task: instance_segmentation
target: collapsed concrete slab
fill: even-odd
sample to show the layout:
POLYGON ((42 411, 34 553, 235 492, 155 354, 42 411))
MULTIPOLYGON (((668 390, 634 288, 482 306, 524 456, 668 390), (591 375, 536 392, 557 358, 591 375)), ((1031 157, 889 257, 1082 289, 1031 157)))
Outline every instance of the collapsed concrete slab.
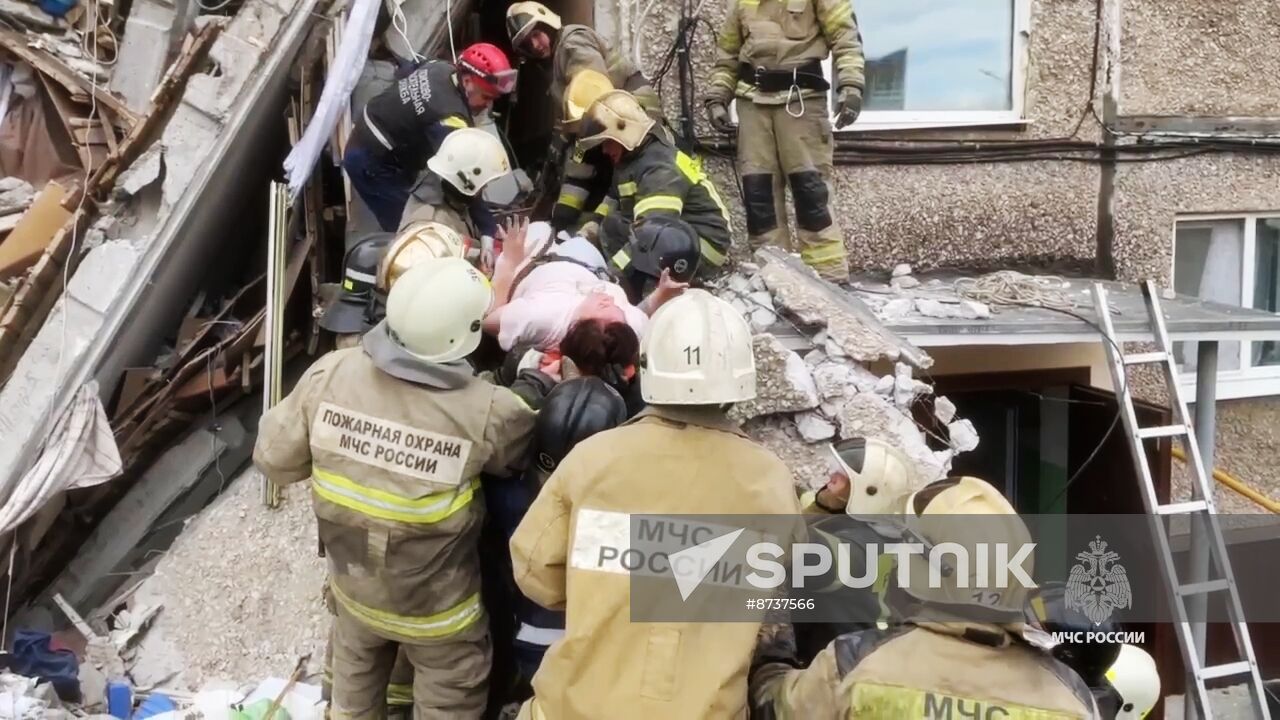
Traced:
POLYGON ((127 243, 107 243, 91 252, 73 275, 56 312, 46 321, 0 394, 0 497, 5 496, 38 453, 48 428, 68 405, 73 390, 96 376, 105 399, 112 396, 125 368, 153 358, 164 329, 174 328, 185 308, 187 295, 238 220, 224 208, 241 200, 247 189, 240 180, 245 168, 258 161, 273 137, 262 129, 277 122, 288 86, 288 72, 312 22, 318 0, 280 0, 274 3, 246 3, 209 49, 215 65, 208 73, 194 75, 185 87, 178 107, 159 141, 164 175, 162 200, 157 207, 141 202, 141 214, 127 243), (96 258, 119 264, 129 255, 129 267, 104 269, 96 258), (89 300, 73 291, 84 284, 97 284, 89 300))
POLYGON ((732 408, 730 418, 744 422, 744 430, 779 456, 792 470, 797 488, 810 489, 827 482, 829 442, 857 436, 880 438, 903 450, 916 468, 916 486, 947 476, 955 453, 972 450, 979 441, 971 423, 957 418, 954 405, 940 397, 937 413, 955 437, 947 439, 917 424, 913 413, 920 398, 934 393, 931 385, 916 378, 914 371, 932 366, 930 356, 885 328, 872 311, 841 288, 824 281, 793 257, 773 248, 763 248, 756 256, 760 266, 744 266, 716 283, 713 290, 749 318, 756 309, 767 308, 780 320, 765 332, 753 324, 758 398, 732 408), (892 363, 892 374, 882 374, 886 363, 892 363))

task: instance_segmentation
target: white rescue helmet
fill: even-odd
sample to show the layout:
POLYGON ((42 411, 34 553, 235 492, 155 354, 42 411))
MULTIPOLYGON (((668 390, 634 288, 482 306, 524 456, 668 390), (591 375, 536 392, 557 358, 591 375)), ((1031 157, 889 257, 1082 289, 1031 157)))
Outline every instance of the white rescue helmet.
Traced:
POLYGON ((475 128, 459 128, 446 135, 438 150, 427 162, 428 168, 461 193, 469 197, 475 196, 489 183, 511 172, 508 155, 501 142, 486 131, 475 128))
MULTIPOLYGON (((956 607, 969 606, 1002 626, 1024 625, 1028 594, 1035 584, 1023 585, 1012 572, 1005 578, 995 578, 996 573, 986 573, 979 555, 986 554, 985 567, 999 567, 994 551, 1002 545, 1008 559, 1019 557, 1023 547, 1034 547, 1027 526, 1007 499, 991 484, 977 477, 950 477, 931 483, 908 496, 905 508, 906 528, 919 540, 933 547, 947 542, 962 547, 968 560, 943 573, 940 582, 931 582, 929 553, 910 556, 910 581, 904 591, 923 602, 956 607), (959 569, 965 569, 968 577, 961 581, 959 569)), ((1024 569, 1031 584, 1034 576, 1034 550, 1018 563, 1007 563, 1024 569)), ((954 559, 951 554, 940 553, 943 564, 954 559)))
POLYGON ((513 3, 506 11, 506 27, 513 47, 519 49, 531 31, 541 24, 552 30, 560 30, 563 22, 559 16, 540 3, 530 0, 525 1, 513 3))
POLYGON ((411 267, 396 282, 388 295, 386 307, 386 321, 393 340, 408 353, 426 362, 445 363, 463 359, 480 344, 482 321, 492 303, 493 291, 487 278, 463 258, 441 258, 426 260, 411 267))
POLYGON ((728 303, 701 289, 689 289, 663 305, 653 316, 641 342, 640 377, 642 396, 647 403, 663 405, 716 405, 745 401, 756 397, 756 377, 751 330, 746 320, 728 303))
POLYGON ((855 517, 892 514, 901 514, 906 496, 916 489, 917 477, 912 461, 898 448, 878 438, 870 437, 853 437, 831 443, 829 447, 836 468, 849 478, 850 491, 845 513, 855 517))
POLYGON ((1161 684, 1156 664, 1152 657, 1139 647, 1129 644, 1122 644, 1117 658, 1105 675, 1107 679, 1122 698, 1122 705, 1116 716, 1117 720, 1140 720, 1148 715, 1160 696, 1161 684))
POLYGON ((444 224, 430 221, 416 221, 405 227, 387 248, 380 261, 377 274, 377 288, 386 293, 408 269, 428 259, 465 256, 466 240, 461 234, 444 224))

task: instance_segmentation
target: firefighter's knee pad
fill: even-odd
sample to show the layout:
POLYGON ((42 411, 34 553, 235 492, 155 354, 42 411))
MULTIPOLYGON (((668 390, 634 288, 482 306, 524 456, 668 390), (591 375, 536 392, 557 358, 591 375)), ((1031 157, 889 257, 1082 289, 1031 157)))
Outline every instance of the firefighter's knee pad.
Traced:
POLYGON ((827 184, 821 174, 816 170, 805 170, 790 174, 788 178, 795 200, 796 222, 800 229, 812 232, 823 230, 833 224, 828 205, 829 201, 827 184))
POLYGON ((778 227, 773 194, 773 175, 756 173, 742 175, 742 183, 748 235, 757 236, 771 232, 778 227))

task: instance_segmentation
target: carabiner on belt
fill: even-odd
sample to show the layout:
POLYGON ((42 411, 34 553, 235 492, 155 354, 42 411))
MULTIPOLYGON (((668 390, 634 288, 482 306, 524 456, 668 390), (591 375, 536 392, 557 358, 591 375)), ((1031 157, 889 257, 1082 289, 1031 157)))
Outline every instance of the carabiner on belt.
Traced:
POLYGON ((798 85, 798 68, 793 68, 793 74, 792 83, 788 91, 785 107, 786 111, 791 117, 796 118, 804 117, 805 107, 803 95, 798 85), (793 113, 791 109, 793 96, 799 98, 799 113, 793 113))

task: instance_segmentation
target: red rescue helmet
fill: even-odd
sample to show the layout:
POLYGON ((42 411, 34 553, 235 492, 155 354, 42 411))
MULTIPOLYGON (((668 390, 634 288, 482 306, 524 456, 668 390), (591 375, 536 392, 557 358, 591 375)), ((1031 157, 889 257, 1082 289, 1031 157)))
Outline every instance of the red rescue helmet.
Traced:
POLYGON ((515 88, 517 72, 511 65, 505 53, 495 45, 488 43, 477 43, 469 46, 458 57, 457 68, 478 78, 483 84, 487 85, 490 92, 496 95, 502 95, 510 93, 515 88))

